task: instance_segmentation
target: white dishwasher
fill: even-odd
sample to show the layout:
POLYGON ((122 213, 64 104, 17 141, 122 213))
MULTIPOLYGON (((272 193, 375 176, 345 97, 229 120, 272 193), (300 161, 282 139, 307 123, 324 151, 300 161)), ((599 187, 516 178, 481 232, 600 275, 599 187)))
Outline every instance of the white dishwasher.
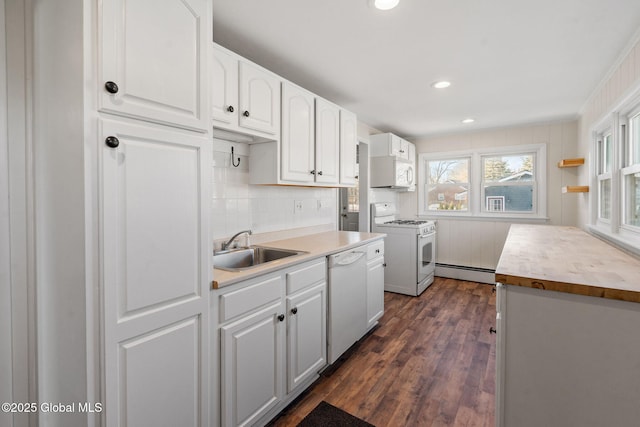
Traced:
POLYGON ((333 255, 328 257, 329 286, 328 293, 329 298, 328 311, 328 356, 330 364, 335 362, 342 354, 365 334, 367 325, 366 300, 366 251, 365 246, 333 255))

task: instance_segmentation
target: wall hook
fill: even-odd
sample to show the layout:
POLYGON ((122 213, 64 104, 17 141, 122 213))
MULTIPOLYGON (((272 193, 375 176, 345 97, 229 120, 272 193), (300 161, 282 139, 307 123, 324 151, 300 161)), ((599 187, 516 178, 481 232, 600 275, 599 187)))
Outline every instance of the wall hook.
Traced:
POLYGON ((231 155, 232 165, 235 167, 239 167, 241 160, 239 156, 237 160, 237 164, 235 163, 234 154, 234 148, 232 145, 231 150, 231 155))

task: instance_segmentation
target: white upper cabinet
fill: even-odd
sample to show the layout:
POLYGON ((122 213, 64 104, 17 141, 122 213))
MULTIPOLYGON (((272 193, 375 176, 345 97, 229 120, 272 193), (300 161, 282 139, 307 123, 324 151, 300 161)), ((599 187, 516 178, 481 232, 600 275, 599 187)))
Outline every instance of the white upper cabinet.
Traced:
POLYGON ((316 182, 326 184, 337 184, 339 180, 339 171, 338 164, 340 145, 340 108, 337 106, 321 98, 316 98, 315 105, 316 128, 315 149, 315 156, 316 182))
POLYGON ((274 76, 266 72, 260 68, 250 63, 241 61, 239 64, 239 100, 240 104, 239 121, 240 128, 250 129, 273 135, 278 134, 280 127, 280 81, 274 76))
POLYGON ((229 54, 219 49, 214 48, 213 54, 212 67, 212 114, 214 121, 229 127, 237 126, 238 120, 238 62, 236 58, 229 54))
POLYGON ((281 174, 283 180, 305 183, 314 181, 315 172, 315 131, 314 98, 313 94, 295 85, 285 82, 282 86, 282 124, 281 147, 281 174))
MULTIPOLYGON (((371 141, 371 157, 392 156, 396 156, 396 157, 409 160, 410 147, 411 143, 391 133, 380 134, 372 135, 370 139, 371 141)), ((415 157, 415 146, 414 148, 414 159, 415 157)))
POLYGON ((357 160, 357 118, 355 114, 345 110, 340 110, 340 185, 352 186, 356 184, 358 171, 357 160))
POLYGON ((278 139, 280 130, 280 80, 273 74, 227 50, 215 44, 213 48, 212 71, 212 114, 214 127, 273 140, 278 139))
POLYGON ((198 131, 207 131, 209 120, 207 108, 207 75, 206 52, 202 51, 209 48, 208 9, 208 0, 169 0, 162 2, 161 8, 155 0, 138 0, 134 1, 114 0, 101 2, 102 7, 100 15, 101 41, 98 69, 100 86, 99 93, 99 107, 102 111, 198 131))

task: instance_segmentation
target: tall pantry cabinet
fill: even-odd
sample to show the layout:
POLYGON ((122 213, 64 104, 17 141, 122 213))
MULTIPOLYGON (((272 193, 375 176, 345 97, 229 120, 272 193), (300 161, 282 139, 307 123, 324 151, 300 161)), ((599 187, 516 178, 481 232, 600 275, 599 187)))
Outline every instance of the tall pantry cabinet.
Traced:
POLYGON ((212 38, 212 0, 100 0, 65 0, 53 2, 38 2, 33 4, 33 108, 34 204, 37 311, 37 393, 40 402, 76 402, 101 403, 101 412, 38 413, 41 425, 62 426, 200 426, 209 424, 209 293, 212 272, 208 236, 211 140, 208 51, 212 38))

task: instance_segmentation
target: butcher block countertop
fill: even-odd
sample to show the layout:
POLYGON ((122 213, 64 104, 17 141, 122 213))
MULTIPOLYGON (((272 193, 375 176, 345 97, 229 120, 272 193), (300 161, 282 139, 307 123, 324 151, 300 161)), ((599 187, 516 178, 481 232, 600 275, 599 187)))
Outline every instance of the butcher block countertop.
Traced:
POLYGON ((496 270, 495 279, 500 283, 582 295, 634 302, 640 302, 640 260, 622 251, 575 227, 514 224, 510 230, 496 270))
POLYGON ((290 257, 275 261, 246 270, 237 272, 218 269, 214 269, 214 280, 212 284, 213 290, 254 277, 317 258, 322 257, 343 251, 384 238, 387 234, 343 231, 328 231, 299 237, 262 243, 258 246, 283 249, 287 249, 307 252, 300 255, 290 257))

